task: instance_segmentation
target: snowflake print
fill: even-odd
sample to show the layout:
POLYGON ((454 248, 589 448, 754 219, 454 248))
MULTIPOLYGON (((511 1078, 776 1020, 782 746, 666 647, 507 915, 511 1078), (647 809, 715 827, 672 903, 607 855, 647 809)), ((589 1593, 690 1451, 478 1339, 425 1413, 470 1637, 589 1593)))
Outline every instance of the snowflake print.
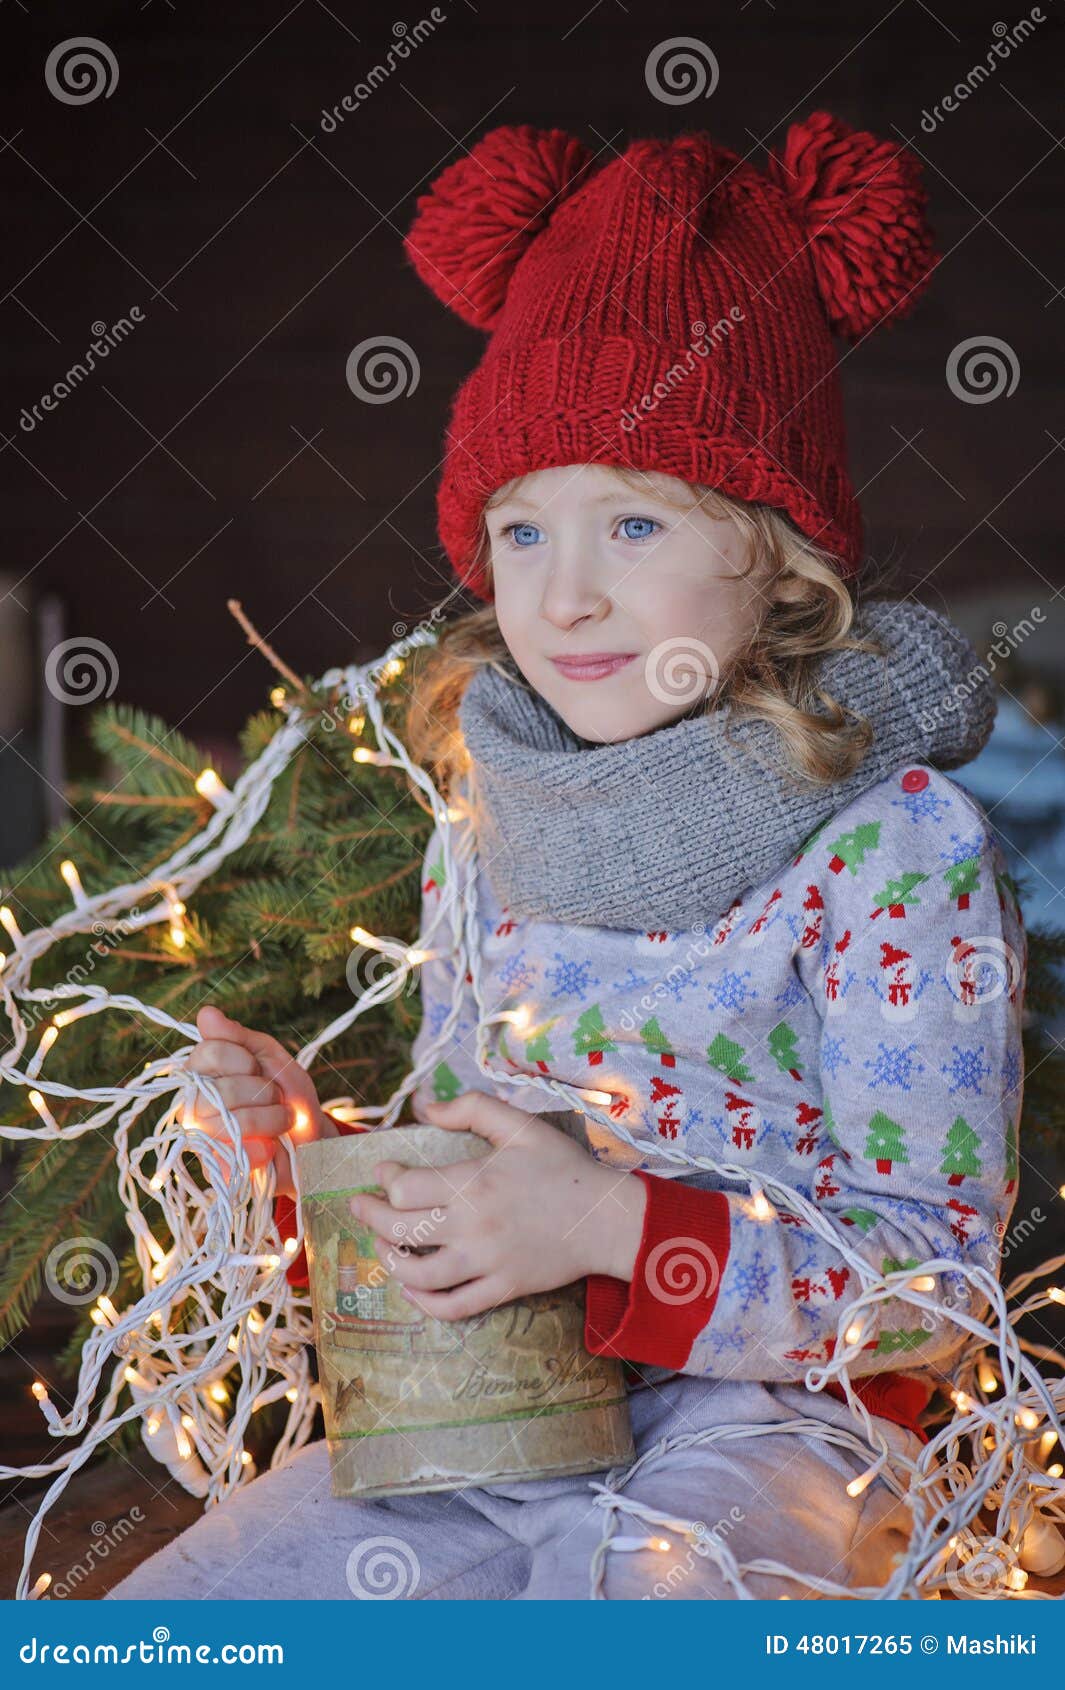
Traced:
POLYGON ((722 1332, 711 1332, 706 1335, 714 1351, 716 1357, 730 1351, 742 1356, 747 1348, 749 1336, 747 1332, 737 1326, 722 1332))
POLYGON ((514 955, 509 956, 496 973, 500 984, 509 992, 522 992, 530 989, 535 983, 537 975, 537 968, 526 960, 526 949, 522 946, 514 955))
POLYGON ((558 982, 551 993, 552 998, 574 996, 584 1003, 588 990, 601 984, 600 978, 590 976, 591 962, 567 959, 561 952, 555 950, 554 955, 558 967, 545 969, 545 979, 558 982))
POLYGON ((917 824, 930 819, 935 825, 939 822, 943 811, 952 807, 952 801, 933 791, 932 787, 928 786, 918 792, 906 792, 903 797, 891 799, 892 807, 905 808, 911 821, 917 824))
POLYGON ((777 1264, 766 1265, 763 1260, 763 1252, 759 1247, 752 1254, 748 1262, 734 1266, 733 1275, 736 1292, 741 1297, 740 1312, 745 1312, 756 1302, 769 1304, 769 1290, 771 1278, 777 1271, 777 1264))
POLYGON ((451 1005, 447 1000, 432 998, 427 1003, 425 1007, 425 1020, 430 1036, 435 1037, 440 1031, 451 1009, 451 1005))
POLYGON ((953 832, 948 835, 951 842, 950 848, 939 853, 941 860, 950 865, 956 865, 983 854, 984 836, 978 831, 966 839, 953 832))
POLYGON ((907 1092, 912 1091, 914 1078, 924 1071, 924 1065, 915 1055, 917 1047, 915 1042, 905 1046, 892 1048, 879 1040, 877 1057, 865 1061, 863 1066, 873 1070, 874 1077, 867 1084, 872 1088, 885 1088, 900 1089, 907 1092))
POLYGON ((826 1035, 822 1039, 820 1051, 820 1065, 822 1070, 835 1080, 841 1066, 851 1066, 850 1058, 845 1054, 845 1039, 841 1036, 826 1035))
POLYGON ((747 1006, 748 999, 757 1000, 759 993, 745 984, 751 977, 751 970, 745 970, 741 973, 734 970, 725 970, 718 981, 713 982, 708 989, 709 1007, 743 1013, 747 1006))
POLYGON ((1003 1063, 1002 1074, 1004 1089, 1007 1095, 1011 1095, 1020 1087, 1022 1076, 1022 1064, 1020 1051, 1010 1048, 1007 1052, 1003 1063))
POLYGON ((781 1015, 789 1009, 808 1001, 809 994, 802 982, 797 975, 792 975, 774 999, 774 1006, 781 1015))
POLYGON ((941 1065, 941 1072, 951 1080, 948 1089, 951 1096, 962 1090, 970 1090, 982 1096, 982 1081, 991 1075, 992 1069, 991 1064, 983 1062, 984 1046, 980 1045, 974 1049, 963 1049, 957 1045, 952 1045, 953 1059, 950 1063, 941 1065))

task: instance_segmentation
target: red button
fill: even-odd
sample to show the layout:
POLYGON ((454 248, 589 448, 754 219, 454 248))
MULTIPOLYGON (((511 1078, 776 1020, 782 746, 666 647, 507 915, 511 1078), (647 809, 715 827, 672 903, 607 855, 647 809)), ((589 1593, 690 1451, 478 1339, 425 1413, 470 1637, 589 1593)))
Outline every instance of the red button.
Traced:
POLYGON ((910 792, 916 792, 922 790, 927 786, 929 779, 927 771, 917 768, 907 770, 901 779, 901 785, 904 790, 910 792))

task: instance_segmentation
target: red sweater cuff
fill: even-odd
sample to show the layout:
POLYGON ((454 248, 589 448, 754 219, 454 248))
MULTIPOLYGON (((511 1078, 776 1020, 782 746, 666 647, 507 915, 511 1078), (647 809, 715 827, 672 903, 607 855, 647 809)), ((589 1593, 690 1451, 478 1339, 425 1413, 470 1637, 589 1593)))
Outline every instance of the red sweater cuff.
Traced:
POLYGON ((643 1229, 631 1281, 597 1274, 587 1277, 585 1345, 590 1353, 681 1370, 688 1361, 693 1341, 711 1319, 729 1251, 730 1209, 725 1193, 696 1188, 681 1182, 636 1171, 648 1190, 643 1229))
MULTIPOLYGON (((292 1197, 283 1194, 276 1197, 274 1207, 274 1218, 281 1240, 298 1235, 296 1203, 292 1197)), ((305 1250, 302 1246, 286 1270, 286 1281, 299 1289, 309 1285, 309 1270, 305 1250)), ((333 1117, 339 1136, 347 1136, 367 1130, 363 1125, 356 1123, 345 1123, 333 1117)))

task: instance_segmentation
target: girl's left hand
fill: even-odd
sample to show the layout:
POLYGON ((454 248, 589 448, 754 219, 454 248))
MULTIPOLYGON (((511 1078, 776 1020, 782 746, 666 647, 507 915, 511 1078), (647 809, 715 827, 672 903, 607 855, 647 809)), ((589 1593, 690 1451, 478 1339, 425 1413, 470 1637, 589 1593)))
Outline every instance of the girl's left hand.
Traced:
POLYGON ((437 1168, 418 1168, 387 1160, 376 1165, 375 1175, 388 1200, 363 1193, 349 1200, 352 1213, 375 1232, 378 1257, 414 1304, 436 1319, 464 1319, 533 1292, 554 1289, 594 1272, 629 1279, 641 1239, 646 1195, 643 1182, 631 1174, 606 1167, 548 1120, 473 1090, 451 1100, 425 1106, 430 1125, 477 1133, 493 1147, 486 1156, 437 1168), (411 1254, 411 1246, 440 1246, 427 1255, 411 1254))

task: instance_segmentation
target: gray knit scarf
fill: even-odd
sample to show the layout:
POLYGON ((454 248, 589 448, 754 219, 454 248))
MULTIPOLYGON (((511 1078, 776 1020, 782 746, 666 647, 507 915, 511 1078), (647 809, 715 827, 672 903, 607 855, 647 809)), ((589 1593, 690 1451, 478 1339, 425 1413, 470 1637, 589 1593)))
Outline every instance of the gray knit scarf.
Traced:
POLYGON ((733 899, 777 873, 824 821, 909 759, 948 770, 975 758, 990 736, 997 706, 994 685, 961 632, 937 612, 915 602, 873 599, 858 608, 854 632, 877 637, 888 656, 841 651, 822 659, 816 679, 832 697, 871 721, 876 737, 855 774, 829 785, 816 785, 788 771, 777 730, 762 720, 734 720, 726 743, 727 709, 683 718, 639 737, 603 746, 582 741, 510 665, 477 669, 460 704, 460 724, 472 763, 467 783, 484 871, 499 902, 518 916, 639 931, 700 927, 722 915, 733 899))

